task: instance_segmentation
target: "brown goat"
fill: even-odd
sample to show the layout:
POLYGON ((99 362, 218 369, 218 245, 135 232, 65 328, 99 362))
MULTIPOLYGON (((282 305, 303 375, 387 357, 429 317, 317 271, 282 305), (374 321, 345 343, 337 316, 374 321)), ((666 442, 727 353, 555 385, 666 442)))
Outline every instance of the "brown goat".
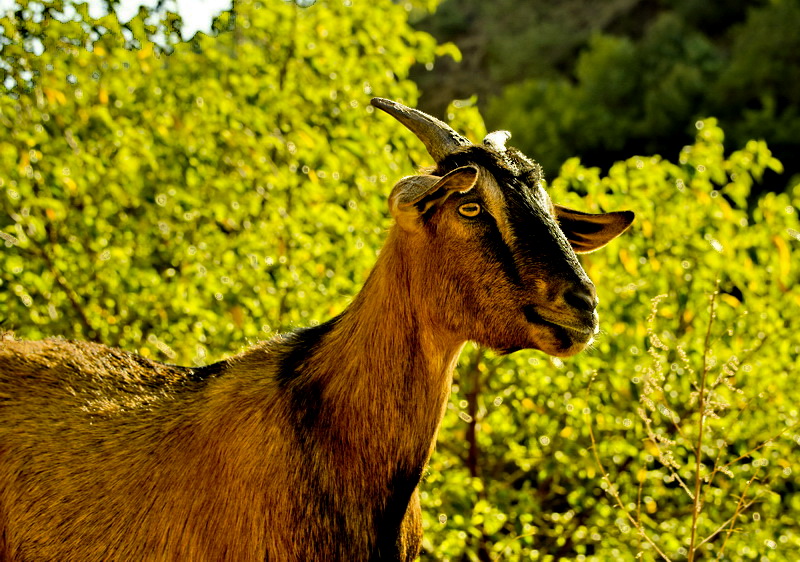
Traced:
POLYGON ((427 173, 402 179, 393 189, 388 203, 396 222, 364 287, 344 313, 322 325, 275 338, 223 362, 199 368, 170 366, 101 345, 52 339, 30 342, 0 337, 0 561, 173 560, 210 561, 308 561, 413 560, 419 553, 422 533, 418 486, 435 441, 459 353, 467 339, 504 352, 531 347, 559 357, 575 354, 589 344, 597 330, 596 295, 574 252, 595 250, 625 230, 634 218, 631 212, 588 215, 553 205, 540 184, 540 168, 513 148, 505 148, 506 133, 491 133, 482 145, 475 145, 433 117, 387 100, 375 99, 372 104, 400 120, 424 142, 437 165, 427 173))

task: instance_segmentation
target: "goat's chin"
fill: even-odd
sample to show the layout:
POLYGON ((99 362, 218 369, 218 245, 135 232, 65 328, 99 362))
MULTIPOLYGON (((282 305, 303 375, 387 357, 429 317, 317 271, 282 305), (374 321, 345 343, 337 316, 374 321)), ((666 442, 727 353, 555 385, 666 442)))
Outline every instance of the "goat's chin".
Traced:
POLYGON ((493 338, 489 338, 485 341, 476 340, 480 344, 491 348, 502 356, 525 349, 535 349, 555 357, 567 357, 575 355, 590 346, 594 340, 594 331, 581 331, 548 323, 546 324, 528 324, 513 333, 506 332, 507 341, 497 341, 493 338))
POLYGON ((549 355, 557 357, 569 357, 577 354, 584 350, 591 345, 592 341, 591 339, 585 343, 575 343, 565 348, 541 349, 549 355))
POLYGON ((540 350, 549 355, 559 357, 567 357, 575 355, 590 346, 594 339, 594 334, 575 330, 559 326, 535 326, 530 329, 535 335, 535 348, 540 350))
POLYGON ((527 332, 532 345, 526 346, 541 350, 551 356, 562 357, 567 357, 577 354, 591 345, 598 330, 597 317, 596 313, 577 320, 573 318, 555 319, 546 318, 532 307, 524 307, 524 314, 527 321, 527 332))

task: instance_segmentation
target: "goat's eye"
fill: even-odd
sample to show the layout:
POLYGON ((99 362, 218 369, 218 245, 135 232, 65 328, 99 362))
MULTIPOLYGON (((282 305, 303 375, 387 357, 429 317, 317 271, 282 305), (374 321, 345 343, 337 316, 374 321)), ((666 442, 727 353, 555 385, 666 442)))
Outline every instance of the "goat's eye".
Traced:
POLYGON ((462 205, 458 209, 459 213, 463 216, 472 218, 478 216, 481 211, 481 206, 477 203, 467 203, 462 205))

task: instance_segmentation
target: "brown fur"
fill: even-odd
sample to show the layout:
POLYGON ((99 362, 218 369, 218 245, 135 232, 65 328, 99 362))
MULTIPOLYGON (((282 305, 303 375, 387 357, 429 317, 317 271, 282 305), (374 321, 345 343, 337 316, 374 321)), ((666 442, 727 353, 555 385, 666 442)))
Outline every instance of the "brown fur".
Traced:
POLYGON ((169 366, 101 345, 52 339, 36 342, 0 339, 0 561, 170 560, 303 561, 413 560, 420 551, 422 528, 417 488, 435 441, 459 352, 468 339, 502 350, 537 348, 556 355, 572 355, 587 345, 596 326, 596 313, 574 308, 568 299, 571 289, 590 290, 546 195, 531 197, 531 217, 513 217, 508 185, 498 183, 496 170, 470 165, 445 176, 421 176, 397 185, 389 203, 397 221, 365 286, 345 312, 328 323, 260 344, 222 363, 197 369, 169 366), (540 231, 556 238, 538 241, 537 250, 525 242, 520 223, 543 220, 540 231), (459 216, 459 204, 478 200, 485 210, 480 222, 459 216))

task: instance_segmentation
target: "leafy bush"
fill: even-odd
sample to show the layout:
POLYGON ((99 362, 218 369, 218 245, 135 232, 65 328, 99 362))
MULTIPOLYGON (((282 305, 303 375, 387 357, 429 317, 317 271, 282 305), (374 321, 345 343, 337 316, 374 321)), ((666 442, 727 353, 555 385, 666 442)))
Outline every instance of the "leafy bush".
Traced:
MULTIPOLYGON (((404 7, 382 0, 377 4, 322 2, 305 11, 285 2, 236 2, 236 20, 226 13, 215 23, 220 35, 169 44, 169 57, 153 45, 146 12, 122 27, 113 15, 94 22, 81 6, 75 18, 54 17, 58 4, 34 4, 2 20, 1 65, 10 77, 0 98, 0 122, 9 133, 0 138, 0 238, 0 317, 22 337, 37 338, 52 334, 93 339, 176 363, 208 363, 260 337, 326 319, 343 308, 366 276, 388 224, 384 201, 392 182, 427 160, 421 145, 391 119, 369 114, 365 102, 375 94, 415 103, 417 90, 405 77, 413 61, 431 61, 437 48, 429 36, 408 29, 404 7)), ((797 470, 797 357, 800 347, 797 253, 800 188, 747 205, 751 185, 768 169, 781 168, 762 141, 725 156, 722 130, 710 119, 698 123, 697 140, 673 161, 638 156, 615 164, 606 177, 570 158, 548 187, 556 201, 589 211, 633 208, 638 218, 631 232, 582 261, 599 288, 604 333, 591 351, 562 362, 529 350, 500 358, 471 347, 464 354, 431 468, 423 486, 427 559, 633 559, 638 551, 651 560, 657 547, 672 559, 687 555, 693 527, 697 544, 718 529, 722 530, 697 551, 735 558, 795 559, 800 553, 800 499, 791 472, 797 470), (677 478, 693 493, 700 410, 705 409, 701 470, 702 510, 693 524, 693 504, 677 478), (709 295, 715 293, 715 320, 710 321, 709 295), (653 298, 664 295, 650 321, 653 298), (698 405, 703 373, 703 409, 698 405)), ((470 101, 452 106, 450 119, 472 138, 482 138, 484 123, 470 101)))
POLYGON ((190 43, 178 43, 168 57, 148 37, 157 31, 144 12, 123 26, 113 14, 94 22, 80 4, 78 17, 62 23, 57 4, 48 5, 43 16, 33 2, 24 10, 0 20, 6 41, 0 56, 17 80, 4 82, 10 89, 0 97, 0 122, 9 133, 0 138, 0 183, 4 212, 0 219, 5 245, 0 261, 0 314, 23 337, 36 338, 51 334, 93 339, 163 359, 206 362, 214 358, 208 349, 233 351, 247 341, 325 319, 342 309, 371 268, 386 225, 385 196, 395 178, 414 172, 409 157, 421 162, 425 150, 393 120, 364 111, 373 93, 415 103, 416 87, 404 78, 411 63, 432 59, 436 47, 431 37, 408 28, 405 9, 387 0, 374 7, 324 1, 305 11, 286 1, 237 2, 235 22, 227 12, 215 23, 219 37, 199 35, 190 43))

